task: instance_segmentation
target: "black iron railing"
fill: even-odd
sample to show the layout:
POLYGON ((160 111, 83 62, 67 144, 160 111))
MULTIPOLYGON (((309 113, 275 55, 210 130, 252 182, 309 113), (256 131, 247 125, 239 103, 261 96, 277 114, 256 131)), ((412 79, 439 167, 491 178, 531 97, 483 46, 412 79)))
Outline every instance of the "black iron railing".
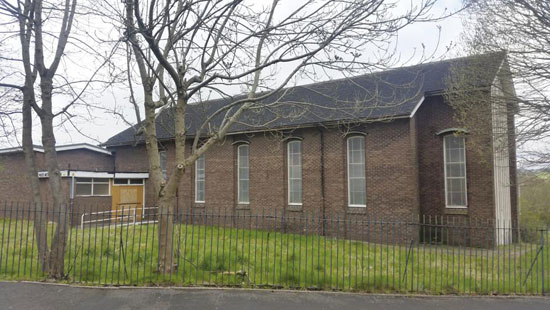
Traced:
POLYGON ((362 213, 327 213, 324 218, 320 213, 300 211, 217 209, 195 208, 167 213, 158 211, 156 207, 141 208, 133 206, 112 211, 98 206, 74 206, 69 210, 54 210, 46 205, 39 207, 29 204, 7 203, 0 206, 0 279, 27 280, 41 280, 48 277, 51 251, 63 252, 64 277, 59 281, 92 285, 180 285, 261 287, 358 291, 481 294, 543 294, 548 292, 548 280, 550 276, 549 233, 547 228, 521 226, 513 222, 475 220, 458 217, 411 216, 406 219, 381 218, 362 213), (66 228, 66 242, 57 247, 51 246, 61 224, 66 228))

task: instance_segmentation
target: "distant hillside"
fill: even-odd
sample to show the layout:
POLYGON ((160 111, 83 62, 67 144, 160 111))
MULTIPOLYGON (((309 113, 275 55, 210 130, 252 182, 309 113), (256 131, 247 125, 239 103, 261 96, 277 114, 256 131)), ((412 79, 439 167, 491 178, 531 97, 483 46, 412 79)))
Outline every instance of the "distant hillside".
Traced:
POLYGON ((541 170, 533 171, 526 171, 524 170, 519 172, 520 191, 519 208, 521 224, 531 226, 550 226, 550 171, 541 170))

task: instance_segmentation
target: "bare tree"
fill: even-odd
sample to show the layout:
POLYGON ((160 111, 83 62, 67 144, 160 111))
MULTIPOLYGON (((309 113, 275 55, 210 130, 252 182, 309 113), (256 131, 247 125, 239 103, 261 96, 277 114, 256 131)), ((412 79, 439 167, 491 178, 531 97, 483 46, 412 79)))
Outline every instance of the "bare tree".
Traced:
POLYGON ((27 169, 32 191, 32 199, 37 211, 41 212, 44 204, 42 200, 33 145, 33 116, 37 115, 40 120, 40 124, 45 161, 48 172, 48 184, 53 202, 52 207, 55 211, 57 224, 49 250, 46 240, 47 217, 36 218, 34 223, 37 234, 38 251, 43 271, 53 278, 64 278, 64 257, 67 239, 68 219, 68 196, 63 186, 56 151, 55 120, 63 117, 70 122, 71 115, 70 109, 78 103, 83 93, 89 85, 97 71, 93 73, 91 79, 78 80, 86 86, 77 89, 68 77, 58 73, 61 62, 68 60, 67 47, 77 11, 77 0, 56 1, 30 0, 0 0, 0 14, 8 20, 4 23, 6 30, 3 34, 2 41, 18 51, 19 55, 13 52, 0 59, 4 66, 9 66, 1 77, 0 88, 20 91, 22 95, 21 113, 22 129, 22 141, 27 169), (55 103, 53 97, 57 94, 63 103, 55 103))
POLYGON ((139 73, 144 99, 145 118, 137 130, 145 136, 151 184, 157 194, 160 221, 159 236, 159 272, 171 272, 173 227, 173 218, 176 192, 182 178, 190 166, 211 147, 222 140, 234 124, 245 121, 241 116, 248 111, 260 113, 264 110, 274 111, 280 97, 285 93, 285 87, 299 74, 315 79, 317 72, 367 72, 387 65, 395 56, 392 43, 399 30, 412 23, 434 19, 429 13, 436 0, 423 0, 409 6, 402 3, 372 0, 336 1, 299 1, 282 6, 278 0, 267 2, 232 0, 205 1, 201 0, 174 1, 170 0, 125 0, 122 10, 109 2, 102 3, 123 20, 125 39, 129 46, 139 73), (171 107, 174 116, 175 160, 165 181, 162 176, 155 119, 157 110, 171 107), (196 127, 197 131, 189 132, 186 117, 191 106, 195 108, 210 98, 221 98, 223 103, 213 111, 208 112, 196 127), (228 94, 238 88, 243 95, 234 97, 228 94), (190 150, 185 143, 191 139, 190 150), (363 51, 371 51, 369 55, 363 55, 363 51))
POLYGON ((516 87, 515 91, 507 87, 500 92, 501 102, 506 103, 513 101, 517 104, 518 109, 509 109, 510 113, 517 113, 516 124, 517 144, 522 149, 521 156, 525 164, 546 165, 550 163, 550 150, 544 146, 550 135, 549 125, 550 117, 550 7, 549 1, 529 0, 468 0, 469 9, 465 15, 465 27, 464 36, 465 50, 468 54, 505 51, 507 55, 507 61, 504 65, 504 70, 508 65, 516 87))

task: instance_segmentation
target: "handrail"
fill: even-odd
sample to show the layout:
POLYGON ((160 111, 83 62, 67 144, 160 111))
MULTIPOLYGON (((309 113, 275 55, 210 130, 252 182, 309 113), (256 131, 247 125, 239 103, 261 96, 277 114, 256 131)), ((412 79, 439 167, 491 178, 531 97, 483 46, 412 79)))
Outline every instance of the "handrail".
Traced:
MULTIPOLYGON (((85 224, 104 222, 113 220, 122 220, 131 216, 132 218, 132 225, 135 225, 137 221, 137 210, 142 210, 142 218, 145 210, 152 209, 158 209, 158 207, 138 207, 136 208, 122 209, 102 211, 83 213, 81 216, 81 229, 83 229, 85 224), (85 216, 88 216, 104 214, 111 214, 113 213, 118 213, 114 217, 110 217, 106 218, 85 221, 85 216), (129 215, 125 214, 126 211, 133 214, 129 215), (118 214, 120 212, 122 213, 119 217, 118 214)), ((128 203, 131 204, 138 204, 136 203, 128 203)))

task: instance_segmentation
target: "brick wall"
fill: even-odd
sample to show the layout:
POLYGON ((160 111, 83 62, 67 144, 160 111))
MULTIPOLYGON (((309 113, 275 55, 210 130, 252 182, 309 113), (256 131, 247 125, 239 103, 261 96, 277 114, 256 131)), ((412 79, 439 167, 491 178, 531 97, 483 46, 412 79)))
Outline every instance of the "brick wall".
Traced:
MULTIPOLYGON (((361 221, 387 218, 411 220, 411 215, 418 215, 419 211, 416 137, 410 133, 416 130, 406 118, 389 122, 377 122, 359 126, 355 128, 338 128, 320 129, 316 128, 298 129, 292 132, 276 133, 270 132, 231 136, 207 151, 205 155, 206 183, 206 203, 195 203, 194 167, 188 168, 178 189, 178 209, 187 211, 191 207, 202 212, 220 208, 234 209, 239 215, 257 214, 262 210, 279 214, 305 211, 320 213, 323 207, 321 174, 325 174, 325 207, 327 216, 335 217, 337 212, 350 223, 349 227, 361 221), (360 132, 365 135, 366 151, 367 208, 349 208, 347 196, 347 153, 346 144, 350 132, 360 132), (299 138, 302 142, 302 163, 303 203, 301 208, 288 205, 287 158, 287 141, 299 138), (250 151, 250 204, 243 205, 237 204, 237 148, 239 143, 249 143, 250 151), (324 142, 324 166, 321 165, 321 129, 324 142)), ((147 165, 144 146, 116 148, 116 171, 145 171, 147 165)), ((174 163, 174 148, 172 143, 163 143, 167 153, 168 174, 174 163)), ((148 206, 154 205, 156 198, 146 183, 146 202, 148 206)), ((320 231, 322 222, 316 224, 310 223, 310 231, 320 231)), ((342 230, 339 234, 352 234, 342 230)), ((292 229, 290 221, 287 228, 292 229)))
MULTIPOLYGON (((324 169, 326 206, 327 211, 350 211, 347 205, 346 147, 346 133, 339 128, 324 129, 325 149, 325 165, 321 168, 320 143, 320 131, 314 128, 296 130, 290 134, 257 133, 246 136, 232 136, 225 141, 211 148, 205 155, 206 175, 206 203, 198 205, 194 203, 194 168, 189 169, 180 187, 179 200, 187 200, 192 203, 180 202, 180 206, 213 207, 234 207, 238 209, 260 209, 265 208, 270 210, 297 209, 288 205, 286 156, 286 140, 300 138, 302 142, 303 210, 310 211, 320 211, 322 202, 321 195, 321 169, 324 169), (237 146, 244 141, 248 141, 250 148, 250 205, 239 205, 236 200, 236 172, 236 154, 237 146)), ((392 122, 367 124, 359 129, 366 134, 367 209, 356 208, 352 211, 382 216, 408 216, 412 213, 418 214, 416 170, 413 156, 415 152, 410 143, 408 120, 396 120, 392 122)), ((167 156, 168 166, 173 165, 173 148, 169 146, 167 156)))
MULTIPOLYGON (((20 152, 0 154, 0 198, 1 208, 26 209, 32 204, 32 193, 25 163, 24 154, 20 152)), ((69 151, 63 151, 58 153, 59 166, 61 170, 70 168, 74 170, 78 169, 96 171, 112 171, 114 161, 113 157, 105 154, 101 154, 87 150, 71 150, 69 151)), ((75 223, 80 221, 79 216, 84 212, 91 212, 96 209, 101 210, 109 210, 111 207, 111 197, 75 197, 74 202, 74 218, 70 223, 75 223)), ((51 208, 52 199, 51 192, 46 178, 39 181, 44 208, 51 208)), ((43 153, 36 153, 37 168, 40 172, 46 170, 43 153)), ((62 184, 67 201, 69 203, 70 178, 62 178, 62 184)))
MULTIPOLYGON (((453 119, 453 111, 440 96, 427 98, 414 117, 382 122, 373 122, 352 127, 310 128, 275 133, 269 132, 230 136, 207 151, 205 155, 206 181, 206 203, 195 203, 194 166, 187 170, 178 189, 177 204, 179 210, 203 213, 215 209, 232 209, 235 214, 242 215, 258 214, 262 210, 286 216, 294 212, 319 213, 325 212, 329 218, 341 216, 350 225, 341 225, 343 230, 335 233, 354 237, 353 225, 366 221, 389 220, 410 221, 421 217, 452 216, 462 221, 469 218, 488 220, 494 218, 492 156, 490 135, 469 134, 466 138, 466 148, 468 187, 468 208, 464 210, 450 210, 445 208, 443 153, 443 137, 435 134, 444 129, 461 126, 453 119), (365 135, 366 157, 366 182, 367 208, 349 208, 347 195, 346 138, 353 134, 365 135), (302 142, 302 161, 303 205, 298 207, 288 205, 287 163, 287 141, 299 138, 302 142), (247 142, 250 147, 250 205, 237 204, 237 145, 247 142)), ((0 190, 4 196, 2 200, 28 199, 29 188, 26 180, 23 153, 0 156, 0 190)), ((107 169, 113 164, 116 172, 145 172, 149 169, 144 145, 112 147, 115 152, 114 159, 101 155, 83 161, 92 171, 95 166, 107 169)), ((166 141, 162 146, 167 152, 168 174, 174 164, 174 145, 166 141)), ((86 158, 86 153, 73 152, 60 155, 64 164, 86 158)), ((110 204, 110 198, 77 199, 81 205, 110 204)), ((157 198, 146 181, 146 206, 154 206, 157 198)), ((512 188, 512 207, 513 217, 517 216, 516 190, 512 188)), ((310 224, 309 231, 322 231, 321 221, 310 224)), ((299 223, 293 228, 292 222, 285 222, 285 229, 303 229, 303 223, 299 223)), ((419 230, 412 229, 407 235, 418 236, 419 230)), ((515 164, 511 165, 511 177, 515 179, 515 164)), ((384 224, 388 234, 392 226, 384 224)), ((39 154, 39 167, 44 166, 39 154)), ((46 189, 44 199, 49 200, 46 189)))
POLYGON ((79 149, 75 150, 63 151, 57 153, 59 164, 60 169, 63 170, 69 169, 74 170, 97 171, 112 171, 114 166, 114 156, 99 153, 84 149, 79 149))
POLYGON ((114 156, 115 166, 115 170, 118 172, 144 172, 148 171, 148 164, 146 151, 144 143, 136 146, 122 146, 108 149, 113 152, 114 156))
MULTIPOLYGON (((419 160, 420 201, 421 213, 427 222, 435 222, 434 217, 446 217, 437 221, 449 223, 463 223, 473 220, 479 223, 492 221, 495 217, 493 184, 494 184, 491 131, 491 116, 488 112, 486 118, 480 118, 481 124, 476 124, 477 130, 466 135, 466 159, 467 193, 468 207, 464 209, 448 209, 445 205, 444 167, 443 148, 443 136, 435 134, 443 129, 463 127, 454 119, 452 108, 445 102, 441 96, 428 97, 417 112, 417 120, 419 160)), ((480 245, 481 239, 485 240, 487 236, 482 236, 477 240, 475 234, 461 232, 457 234, 463 237, 462 243, 471 243, 475 245, 480 245)))
POLYGON ((24 154, 21 152, 16 153, 0 154, 0 203, 15 201, 26 202, 31 198, 32 193, 27 173, 27 169, 24 158, 24 154))
MULTIPOLYGON (((458 213, 461 216, 469 216, 473 218, 490 219, 494 218, 493 186, 492 149, 490 127, 487 135, 482 136, 477 133, 466 134, 466 165, 468 208, 464 210, 453 210, 445 208, 444 169, 443 146, 443 136, 435 134, 443 129, 462 127, 454 118, 452 108, 444 103, 441 97, 428 97, 417 113, 418 120, 417 124, 418 130, 420 199, 422 214, 429 216, 438 216, 458 213)), ((488 122, 490 123, 490 114, 488 122)))

